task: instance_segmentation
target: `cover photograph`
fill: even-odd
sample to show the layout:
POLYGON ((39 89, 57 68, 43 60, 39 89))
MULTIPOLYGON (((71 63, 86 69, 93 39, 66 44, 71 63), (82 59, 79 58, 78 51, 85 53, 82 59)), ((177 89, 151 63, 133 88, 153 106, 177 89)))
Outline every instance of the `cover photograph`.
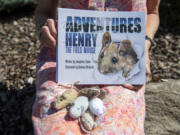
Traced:
POLYGON ((146 80, 145 71, 145 14, 144 12, 104 11, 78 10, 76 9, 58 8, 58 35, 57 58, 57 66, 56 75, 58 83, 73 84, 79 80, 79 84, 104 84, 102 85, 111 84, 115 85, 120 84, 129 84, 140 85, 145 84, 146 80))

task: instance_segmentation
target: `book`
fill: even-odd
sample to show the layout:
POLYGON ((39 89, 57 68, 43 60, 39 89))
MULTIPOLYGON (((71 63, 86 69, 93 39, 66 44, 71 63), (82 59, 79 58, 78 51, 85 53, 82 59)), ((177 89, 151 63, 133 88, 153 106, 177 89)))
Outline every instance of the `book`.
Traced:
POLYGON ((76 9, 58 8, 58 37, 57 58, 57 62, 56 77, 58 83, 72 84, 79 81, 79 84, 100 84, 104 85, 109 84, 115 85, 120 84, 129 84, 140 85, 145 84, 146 80, 145 69, 145 13, 143 12, 105 11, 82 10, 76 9))

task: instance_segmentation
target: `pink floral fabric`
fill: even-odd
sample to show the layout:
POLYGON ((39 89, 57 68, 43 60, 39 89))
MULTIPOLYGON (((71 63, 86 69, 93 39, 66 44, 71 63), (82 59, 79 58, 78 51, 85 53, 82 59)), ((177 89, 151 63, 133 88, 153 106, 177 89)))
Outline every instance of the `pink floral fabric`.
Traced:
MULTIPOLYGON (((68 117, 66 108, 59 111, 53 110, 52 103, 56 100, 56 96, 63 93, 67 88, 57 85, 55 81, 56 67, 56 56, 55 52, 47 48, 43 47, 37 59, 37 64, 36 95, 36 99, 33 106, 32 118, 34 129, 34 134, 37 135, 86 135, 80 128, 79 124, 77 120, 73 120, 68 117)), ((103 86, 104 89, 108 91, 108 95, 104 102, 107 109, 105 115, 101 118, 97 120, 98 127, 94 129, 91 133, 93 135, 144 135, 144 129, 145 107, 145 102, 144 98, 145 86, 143 86, 140 90, 136 91, 131 90, 124 88, 121 86, 103 86)), ((101 11, 109 10, 118 11, 116 10, 131 11, 146 11, 146 0, 81 0, 77 1, 71 0, 61 0, 61 7, 68 8, 84 9, 95 10, 103 10, 101 11)))

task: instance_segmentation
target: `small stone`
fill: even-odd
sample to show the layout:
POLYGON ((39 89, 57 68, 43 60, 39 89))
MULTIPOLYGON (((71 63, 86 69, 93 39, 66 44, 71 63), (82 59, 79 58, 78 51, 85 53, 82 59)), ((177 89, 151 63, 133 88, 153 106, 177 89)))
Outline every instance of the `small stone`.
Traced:
POLYGON ((30 84, 33 84, 34 79, 32 77, 28 78, 28 81, 26 81, 30 84))
POLYGON ((12 40, 16 45, 19 41, 19 39, 17 38, 13 38, 12 40))
POLYGON ((152 75, 152 81, 156 82, 160 80, 161 78, 160 77, 156 75, 152 75))
POLYGON ((36 68, 36 66, 34 66, 29 69, 35 70, 36 68))
POLYGON ((16 25, 18 24, 17 21, 13 21, 13 25, 17 26, 16 25))

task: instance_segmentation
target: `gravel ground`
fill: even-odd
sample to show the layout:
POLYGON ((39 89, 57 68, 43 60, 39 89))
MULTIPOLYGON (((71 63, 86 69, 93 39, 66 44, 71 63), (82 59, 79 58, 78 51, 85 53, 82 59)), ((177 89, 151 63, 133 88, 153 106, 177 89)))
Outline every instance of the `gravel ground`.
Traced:
MULTIPOLYGON (((30 13, 20 13, 12 14, 7 17, 0 17, 0 68, 0 134, 3 135, 26 135, 24 134, 31 135, 32 133, 31 117, 31 112, 30 112, 34 98, 35 88, 34 84, 35 82, 36 58, 40 48, 40 43, 35 33, 35 26, 33 22, 34 17, 32 12, 30 13)), ((177 29, 175 30, 169 29, 164 27, 160 27, 153 46, 152 45, 150 53, 151 65, 151 69, 153 76, 153 81, 157 81, 161 79, 168 79, 166 78, 179 79, 180 77, 180 33, 177 29)))
POLYGON ((1 68, 4 72, 4 77, 1 81, 6 84, 9 90, 10 89, 21 89, 25 86, 26 82, 31 84, 34 83, 36 66, 35 67, 36 62, 36 58, 38 53, 40 49, 40 43, 36 35, 35 30, 35 25, 33 21, 33 16, 31 15, 27 16, 23 16, 23 17, 19 16, 15 19, 12 14, 11 19, 5 18, 0 22, 0 58, 1 68))
POLYGON ((26 8, 23 13, 19 12, 13 14, 9 14, 8 17, 4 14, 1 14, 0 18, 0 79, 0 135, 32 135, 33 133, 32 125, 31 120, 31 110, 35 95, 35 82, 36 58, 38 53, 40 49, 40 43, 35 33, 35 26, 33 22, 33 9, 26 8))
POLYGON ((155 41, 153 46, 151 47, 150 54, 151 66, 151 70, 153 78, 153 81, 156 81, 162 79, 169 79, 167 78, 176 79, 180 79, 180 34, 175 35, 175 34, 168 32, 168 30, 164 28, 160 27, 156 37, 154 40, 155 41))

